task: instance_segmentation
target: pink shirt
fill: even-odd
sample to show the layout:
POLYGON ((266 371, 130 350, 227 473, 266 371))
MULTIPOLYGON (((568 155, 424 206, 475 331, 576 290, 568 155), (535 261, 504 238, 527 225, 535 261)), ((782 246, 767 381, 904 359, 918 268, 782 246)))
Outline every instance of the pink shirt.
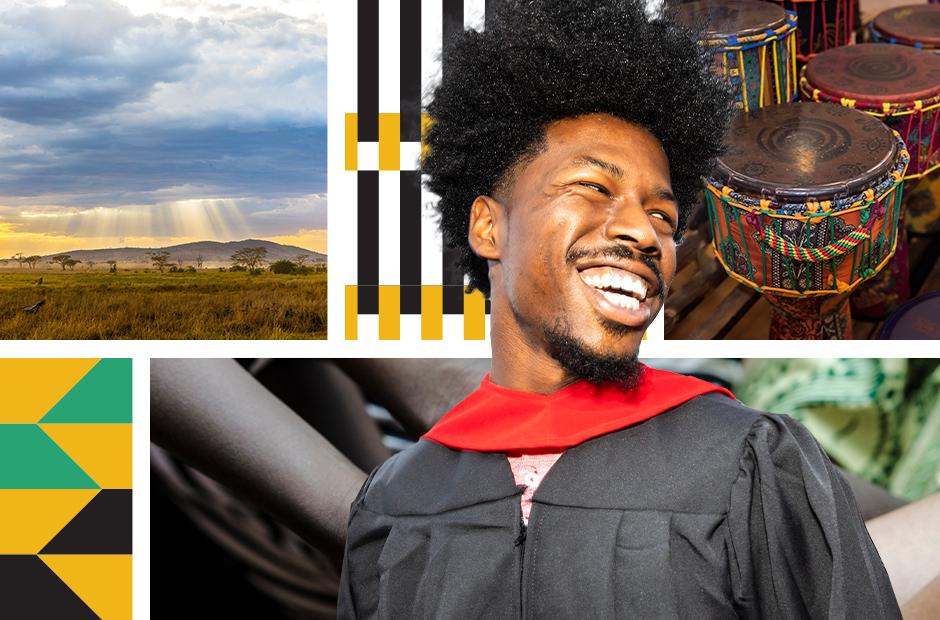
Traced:
POLYGON ((522 518, 527 526, 532 503, 532 497, 544 477, 564 452, 564 449, 557 452, 543 452, 533 453, 511 452, 506 454, 517 486, 525 487, 521 496, 522 518))

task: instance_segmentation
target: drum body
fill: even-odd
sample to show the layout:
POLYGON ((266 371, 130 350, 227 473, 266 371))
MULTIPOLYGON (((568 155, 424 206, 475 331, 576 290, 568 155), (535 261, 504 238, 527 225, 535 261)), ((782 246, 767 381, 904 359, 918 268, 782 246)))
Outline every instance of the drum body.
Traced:
POLYGON ((895 252, 901 206, 901 185, 910 158, 899 135, 872 116, 843 107, 810 103, 797 103, 766 108, 737 116, 733 121, 727 151, 718 161, 715 173, 706 185, 706 199, 716 256, 731 277, 767 295, 776 308, 770 337, 848 337, 850 324, 845 299, 851 291, 883 269, 895 252))
POLYGON ((796 57, 802 62, 825 50, 852 44, 858 0, 768 0, 777 4, 786 10, 795 13, 798 19, 799 38, 796 57))
POLYGON ((904 139, 911 157, 911 164, 906 174, 906 179, 916 179, 940 167, 940 55, 902 46, 871 43, 835 49, 820 54, 808 62, 799 81, 803 100, 833 103, 860 110, 881 119, 904 139))
POLYGON ((761 0, 699 0, 678 6, 676 17, 682 23, 695 27, 706 25, 706 39, 700 42, 712 51, 714 71, 734 86, 736 106, 744 111, 791 101, 797 96, 796 45, 796 16, 761 0))
POLYGON ((894 252, 900 208, 901 180, 910 159, 899 136, 874 118, 846 108, 808 103, 794 103, 739 115, 733 123, 727 152, 719 159, 716 173, 705 188, 716 253, 730 275, 761 292, 797 297, 847 293, 879 270, 894 252))
POLYGON ((869 25, 868 29, 869 37, 872 42, 879 42, 903 45, 940 52, 940 6, 934 6, 930 4, 918 4, 901 6, 888 9, 879 14, 869 25))

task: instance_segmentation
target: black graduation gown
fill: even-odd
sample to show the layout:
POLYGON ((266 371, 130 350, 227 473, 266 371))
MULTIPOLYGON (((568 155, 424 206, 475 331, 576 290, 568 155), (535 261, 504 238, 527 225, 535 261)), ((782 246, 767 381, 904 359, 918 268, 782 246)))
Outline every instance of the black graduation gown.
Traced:
POLYGON ((339 618, 736 618, 900 618, 900 613, 887 576, 846 483, 805 428, 789 418, 756 412, 721 395, 700 396, 643 423, 586 441, 564 452, 534 494, 528 528, 522 524, 519 493, 505 454, 454 450, 425 439, 381 465, 369 478, 352 506, 339 599, 339 618))

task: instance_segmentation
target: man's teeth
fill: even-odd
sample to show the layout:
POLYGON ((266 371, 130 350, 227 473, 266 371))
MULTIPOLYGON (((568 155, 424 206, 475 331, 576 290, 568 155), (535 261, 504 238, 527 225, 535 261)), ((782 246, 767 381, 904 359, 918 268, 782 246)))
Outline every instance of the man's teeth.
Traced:
POLYGON ((600 291, 609 299, 621 307, 636 307, 635 301, 645 299, 647 291, 646 283, 638 277, 630 275, 618 275, 607 272, 602 275, 593 275, 583 278, 586 284, 598 289, 608 289, 600 291), (625 298, 635 303, 633 306, 626 305, 618 301, 614 302, 612 298, 625 298))
POLYGON ((624 294, 616 293, 605 290, 600 290, 601 294, 611 303, 619 307, 633 310, 637 310, 639 307, 639 301, 635 298, 624 294))

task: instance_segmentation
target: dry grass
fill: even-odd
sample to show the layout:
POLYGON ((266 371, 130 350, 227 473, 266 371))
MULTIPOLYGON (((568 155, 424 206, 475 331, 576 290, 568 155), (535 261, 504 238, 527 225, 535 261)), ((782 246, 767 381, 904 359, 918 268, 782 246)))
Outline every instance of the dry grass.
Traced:
POLYGON ((321 339, 326 337, 326 273, 303 276, 209 271, 194 273, 122 272, 114 274, 98 272, 10 271, 0 272, 0 338, 9 339, 321 339), (21 309, 43 299, 46 303, 32 314, 21 309), (42 286, 34 284, 40 275, 44 278, 42 286))

